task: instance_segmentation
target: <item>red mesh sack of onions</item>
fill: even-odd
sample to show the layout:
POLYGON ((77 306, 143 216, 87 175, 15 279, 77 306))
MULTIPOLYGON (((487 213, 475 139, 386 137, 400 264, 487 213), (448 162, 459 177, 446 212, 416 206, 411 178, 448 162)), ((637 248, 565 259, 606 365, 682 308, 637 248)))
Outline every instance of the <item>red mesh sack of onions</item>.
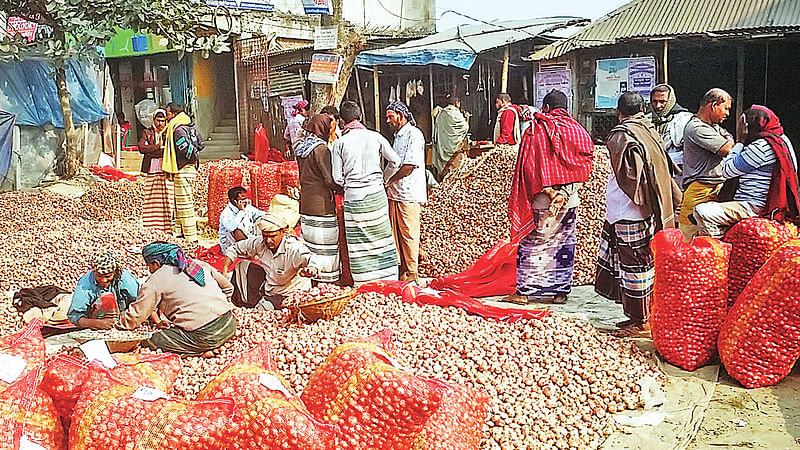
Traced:
POLYGON ((270 203, 275 196, 280 192, 282 179, 281 178, 283 163, 269 163, 265 164, 259 163, 252 163, 249 167, 254 206, 263 211, 268 211, 270 203))
POLYGON ((22 330, 12 334, 0 337, 0 369, 4 369, 0 375, 0 391, 17 380, 25 376, 31 371, 43 365, 46 360, 45 345, 41 330, 42 322, 36 319, 27 324, 22 330))
POLYGON ((175 450, 213 450, 229 448, 232 441, 234 403, 231 398, 192 402, 170 396, 162 391, 145 386, 125 384, 107 370, 98 365, 84 385, 83 393, 75 406, 69 436, 69 448, 73 450, 102 449, 133 449, 137 448, 175 450))
POLYGON ((208 400, 221 397, 231 397, 235 400, 236 410, 234 420, 235 428, 232 449, 271 450, 314 450, 318 449, 333 450, 340 448, 337 444, 338 426, 322 423, 314 419, 286 381, 280 375, 271 357, 270 348, 267 343, 262 343, 227 365, 216 379, 211 381, 198 396, 198 400, 208 400))
POLYGON ((208 211, 207 215, 209 225, 215 228, 219 228, 219 222, 220 214, 226 206, 229 200, 227 194, 229 189, 238 186, 242 186, 243 180, 243 176, 242 169, 238 167, 218 167, 212 164, 209 168, 208 181, 208 197, 207 201, 208 211))
POLYGON ((412 375, 399 368, 399 364, 387 350, 391 350, 390 344, 380 345, 391 341, 391 331, 386 331, 357 342, 346 343, 336 348, 311 377, 302 396, 303 401, 315 417, 339 425, 341 432, 340 440, 343 448, 354 449, 401 449, 421 448, 424 443, 423 429, 440 405, 445 389, 440 383, 412 375))
POLYGON ((42 448, 50 450, 59 450, 67 448, 66 436, 51 398, 38 388, 42 367, 37 367, 7 386, 0 393, 0 450, 16 450, 20 448, 25 448, 29 449, 42 448))
MULTIPOLYGON (((44 372, 42 382, 42 389, 52 397, 57 410, 65 425, 68 428, 75 405, 83 390, 85 381, 92 378, 93 372, 98 366, 68 355, 58 355, 48 363, 44 372)), ((108 370, 125 384, 149 386, 165 392, 170 391, 180 371, 180 357, 175 354, 157 354, 147 355, 119 354, 111 355, 118 365, 108 370)))
POLYGON ((282 183, 288 186, 295 187, 299 186, 299 169, 297 161, 287 161, 282 164, 281 175, 282 179, 282 183))
POLYGON ((729 306, 732 306, 749 281, 775 252, 787 242, 798 237, 798 231, 796 226, 792 224, 783 224, 764 218, 748 218, 740 221, 727 232, 722 240, 732 245, 731 259, 729 271, 729 306))
POLYGON ((478 448, 483 436, 483 425, 487 417, 489 408, 489 397, 486 392, 466 386, 450 383, 440 382, 445 390, 440 406, 425 426, 419 442, 424 444, 424 448, 428 450, 470 450, 478 448))
POLYGON ((666 229, 657 233, 650 245, 654 255, 655 275, 654 293, 650 320, 654 345, 659 353, 670 363, 690 371, 707 364, 716 354, 716 344, 719 331, 726 314, 728 294, 727 286, 728 268, 731 246, 715 239, 704 237, 695 238, 689 243, 684 243, 682 231, 676 229, 666 229))
POLYGON ((749 282, 729 312, 722 327, 718 341, 720 359, 730 375, 748 389, 774 385, 787 376, 800 356, 800 259, 800 240, 793 240, 786 244, 771 257, 749 282))

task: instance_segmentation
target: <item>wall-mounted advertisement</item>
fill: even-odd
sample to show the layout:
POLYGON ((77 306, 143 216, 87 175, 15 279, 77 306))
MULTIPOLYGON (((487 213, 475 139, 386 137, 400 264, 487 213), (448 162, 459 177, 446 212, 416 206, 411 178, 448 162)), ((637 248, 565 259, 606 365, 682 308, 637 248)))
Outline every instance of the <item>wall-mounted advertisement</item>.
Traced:
POLYGON ((571 70, 567 69, 560 69, 558 70, 541 71, 536 73, 536 103, 534 106, 541 108, 542 103, 546 95, 553 90, 562 91, 571 102, 572 94, 572 83, 571 70))
POLYGON ((656 86, 656 63, 654 57, 641 57, 637 58, 623 58, 600 60, 596 60, 595 108, 616 108, 618 99, 621 94, 628 91, 634 91, 648 98, 650 91, 656 86))

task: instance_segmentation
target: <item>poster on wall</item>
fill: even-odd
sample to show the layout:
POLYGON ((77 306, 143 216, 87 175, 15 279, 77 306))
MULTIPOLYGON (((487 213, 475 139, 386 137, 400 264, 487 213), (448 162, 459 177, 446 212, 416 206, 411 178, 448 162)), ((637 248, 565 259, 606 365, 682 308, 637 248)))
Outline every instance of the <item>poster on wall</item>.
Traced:
POLYGON ((572 91, 571 70, 567 69, 561 69, 539 72, 536 73, 536 104, 532 106, 541 107, 544 97, 553 90, 564 92, 571 104, 572 91))
POLYGON ((655 85, 656 75, 656 65, 654 57, 643 57, 639 58, 622 58, 602 60, 596 60, 596 81, 595 108, 616 108, 618 99, 621 94, 628 91, 633 91, 639 93, 647 98, 650 92, 655 85))
POLYGON ((311 82, 323 84, 335 84, 338 80, 342 64, 342 59, 340 55, 320 54, 314 54, 312 57, 312 61, 308 76, 308 78, 311 82))
POLYGON ((332 0, 302 0, 304 10, 307 15, 313 14, 332 15, 333 11, 332 0))

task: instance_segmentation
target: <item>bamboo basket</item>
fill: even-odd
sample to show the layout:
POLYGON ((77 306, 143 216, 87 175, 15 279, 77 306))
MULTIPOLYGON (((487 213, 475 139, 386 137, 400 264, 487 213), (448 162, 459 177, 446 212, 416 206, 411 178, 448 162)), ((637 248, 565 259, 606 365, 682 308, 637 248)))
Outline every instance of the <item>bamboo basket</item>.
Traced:
POLYGON ((298 322, 303 321, 309 323, 313 323, 320 319, 330 319, 341 314, 351 299, 356 296, 357 292, 355 289, 349 289, 336 296, 326 298, 322 300, 311 302, 300 305, 288 306, 293 316, 298 322))

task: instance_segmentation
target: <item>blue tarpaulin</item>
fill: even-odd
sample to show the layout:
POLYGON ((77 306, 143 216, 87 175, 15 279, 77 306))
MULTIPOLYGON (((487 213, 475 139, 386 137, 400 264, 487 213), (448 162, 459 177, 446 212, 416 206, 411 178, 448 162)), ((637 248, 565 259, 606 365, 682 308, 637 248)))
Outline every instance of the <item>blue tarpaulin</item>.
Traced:
POLYGON ((12 148, 13 128, 15 124, 15 115, 4 111, 0 110, 0 180, 5 180, 7 176, 11 163, 12 157, 12 148))
POLYGON ((580 18, 572 17, 547 17, 533 19, 509 21, 494 23, 470 24, 461 25, 426 37, 388 48, 362 52, 357 56, 356 65, 363 67, 386 65, 415 65, 422 66, 435 64, 469 70, 479 54, 517 42, 535 39, 551 42, 554 38, 548 33, 562 27, 580 18))
MULTIPOLYGON (((41 126, 49 123, 59 128, 63 128, 63 118, 54 76, 54 69, 42 60, 29 59, 16 63, 0 63, 0 108, 16 115, 17 125, 41 126)), ((102 92, 95 79, 88 63, 69 61, 67 65, 67 87, 71 95, 71 105, 75 124, 95 122, 107 116, 102 101, 102 92)))

